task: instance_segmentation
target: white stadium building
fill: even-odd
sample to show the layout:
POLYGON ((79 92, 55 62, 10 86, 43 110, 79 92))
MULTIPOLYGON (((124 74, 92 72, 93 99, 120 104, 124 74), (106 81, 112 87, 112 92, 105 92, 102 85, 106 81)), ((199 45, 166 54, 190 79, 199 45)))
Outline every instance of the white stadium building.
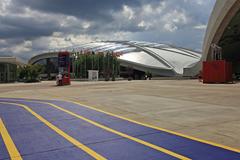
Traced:
POLYGON ((96 53, 108 52, 115 53, 121 53, 118 59, 121 66, 126 67, 130 67, 137 71, 144 72, 142 73, 149 72, 154 76, 182 76, 184 69, 190 66, 194 66, 198 62, 199 62, 201 58, 201 54, 195 51, 183 48, 165 44, 144 42, 134 41, 103 41, 99 42, 93 42, 71 47, 49 51, 40 54, 36 56, 31 58, 29 61, 30 64, 46 64, 50 62, 57 65, 57 56, 60 51, 67 51, 71 53, 85 51, 90 51, 96 53))

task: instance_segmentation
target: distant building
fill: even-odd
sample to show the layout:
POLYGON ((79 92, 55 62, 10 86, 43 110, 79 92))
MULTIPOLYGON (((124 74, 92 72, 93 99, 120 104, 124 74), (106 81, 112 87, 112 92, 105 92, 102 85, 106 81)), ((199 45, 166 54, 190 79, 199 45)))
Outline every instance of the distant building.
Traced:
POLYGON ((17 79, 17 66, 23 64, 14 57, 0 57, 0 83, 2 83, 15 82, 17 79))
POLYGON ((57 56, 58 52, 63 51, 68 51, 72 53, 77 52, 86 52, 88 51, 96 53, 96 54, 105 52, 116 53, 120 53, 120 56, 118 58, 121 67, 120 76, 124 76, 124 72, 127 72, 129 67, 133 73, 133 77, 136 77, 136 79, 140 79, 144 76, 146 72, 150 72, 154 76, 182 76, 184 68, 192 65, 198 62, 201 58, 201 54, 195 51, 190 50, 185 48, 177 47, 171 45, 156 43, 145 42, 135 41, 102 41, 100 42, 93 42, 72 47, 70 47, 43 53, 31 58, 29 61, 30 64, 41 64, 47 66, 45 75, 50 74, 49 71, 52 74, 57 73, 57 56))

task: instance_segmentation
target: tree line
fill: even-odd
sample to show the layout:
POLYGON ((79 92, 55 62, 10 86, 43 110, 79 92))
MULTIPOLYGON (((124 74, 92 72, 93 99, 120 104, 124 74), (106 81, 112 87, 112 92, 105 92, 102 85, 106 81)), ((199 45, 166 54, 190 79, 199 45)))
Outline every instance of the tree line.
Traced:
MULTIPOLYGON (((99 72, 99 78, 103 78, 107 81, 109 80, 113 80, 120 75, 120 64, 117 58, 121 55, 120 54, 109 52, 96 53, 91 51, 83 53, 84 52, 72 52, 71 56, 72 72, 72 78, 81 78, 85 79, 88 78, 88 70, 98 70, 99 72)), ((46 69, 48 70, 52 70, 50 66, 50 69, 48 64, 47 66, 42 65, 34 64, 36 65, 32 65, 28 64, 30 65, 19 66, 17 70, 17 73, 18 81, 29 82, 36 82, 40 81, 40 79, 39 75, 45 71, 46 69)))
POLYGON ((109 79, 115 80, 116 77, 120 75, 120 64, 117 58, 121 54, 117 54, 112 52, 107 52, 97 53, 90 51, 91 52, 84 53, 80 52, 76 52, 72 54, 73 61, 72 65, 74 65, 72 67, 75 78, 87 78, 88 76, 87 72, 89 71, 87 70, 98 70, 99 72, 99 77, 102 78, 103 78, 108 81, 109 79))
POLYGON ((44 66, 40 65, 26 65, 22 66, 18 66, 17 70, 17 74, 18 80, 19 81, 27 83, 34 82, 38 82, 40 81, 39 77, 40 73, 42 73, 44 69, 44 66))

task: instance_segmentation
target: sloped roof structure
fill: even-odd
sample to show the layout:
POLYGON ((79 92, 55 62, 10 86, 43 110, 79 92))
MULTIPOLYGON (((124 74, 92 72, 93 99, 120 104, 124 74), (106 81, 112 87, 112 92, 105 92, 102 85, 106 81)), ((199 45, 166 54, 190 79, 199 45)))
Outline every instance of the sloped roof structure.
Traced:
POLYGON ((36 56, 30 59, 29 63, 33 64, 42 59, 47 58, 53 57, 57 57, 57 53, 60 51, 79 52, 91 51, 95 53, 109 52, 114 53, 120 53, 120 56, 118 58, 122 66, 130 66, 135 69, 145 72, 148 71, 155 75, 164 76, 175 76, 183 74, 183 69, 188 66, 192 65, 198 62, 201 58, 201 54, 197 52, 183 48, 177 47, 170 45, 158 43, 154 43, 138 41, 103 41, 99 42, 94 42, 83 44, 76 46, 48 51, 42 54, 36 56))

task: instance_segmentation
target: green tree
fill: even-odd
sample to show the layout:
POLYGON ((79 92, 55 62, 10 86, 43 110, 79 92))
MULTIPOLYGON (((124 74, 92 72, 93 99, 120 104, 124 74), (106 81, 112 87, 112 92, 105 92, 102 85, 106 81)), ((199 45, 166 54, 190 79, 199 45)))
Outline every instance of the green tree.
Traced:
POLYGON ((44 70, 44 67, 40 65, 24 65, 26 66, 19 67, 17 73, 18 71, 18 79, 27 83, 30 82, 37 82, 39 81, 39 77, 40 73, 44 70))
POLYGON ((119 73, 120 64, 117 59, 117 56, 110 52, 104 53, 96 53, 89 51, 91 52, 83 53, 78 53, 77 56, 75 55, 76 58, 75 58, 73 63, 75 67, 75 75, 78 75, 75 77, 82 78, 87 78, 87 71, 90 70, 98 70, 100 76, 103 75, 103 78, 104 76, 105 80, 109 80, 112 76, 112 80, 115 80, 115 78, 120 72, 119 73))

